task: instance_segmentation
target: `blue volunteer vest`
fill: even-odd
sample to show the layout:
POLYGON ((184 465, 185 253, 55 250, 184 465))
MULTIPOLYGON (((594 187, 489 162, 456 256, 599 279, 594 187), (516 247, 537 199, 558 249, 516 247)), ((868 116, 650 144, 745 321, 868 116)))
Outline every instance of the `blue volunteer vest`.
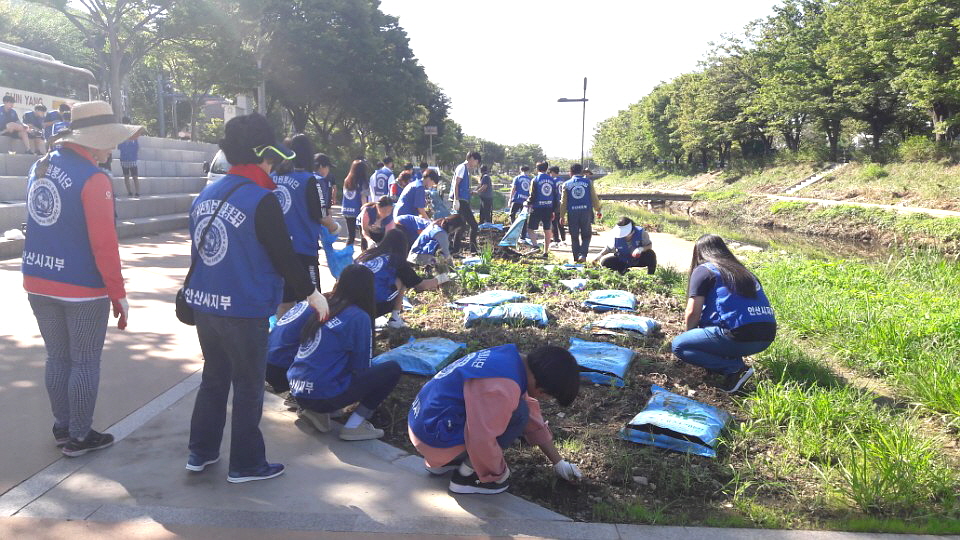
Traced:
MULTIPOLYGON (((287 372, 287 376, 291 389, 291 394, 298 398, 321 399, 333 397, 342 394, 348 387, 352 379, 351 355, 363 354, 363 351, 350 351, 350 346, 362 339, 369 343, 372 339, 370 318, 368 314, 356 306, 351 305, 324 323, 314 337, 301 343, 287 372)), ((371 347, 366 349, 366 359, 360 359, 369 368, 371 347)))
POLYGON ((632 252, 636 249, 641 247, 642 235, 644 229, 641 227, 634 226, 633 234, 629 241, 625 238, 616 238, 614 241, 614 245, 617 257, 622 260, 627 261, 632 259, 632 252))
POLYGON ((376 302, 385 302, 393 299, 397 293, 396 285, 397 273, 396 267, 390 264, 390 255, 381 255, 360 263, 371 270, 374 275, 374 289, 376 302))
POLYGON ((394 212, 396 216, 409 215, 414 215, 418 214, 418 202, 423 202, 425 205, 425 190, 421 181, 414 181, 404 187, 401 193, 396 207, 394 212))
POLYGON ((590 195, 590 181, 582 176, 575 176, 561 185, 567 194, 567 208, 569 212, 588 211, 592 211, 592 201, 590 195))
POLYGON ((510 202, 513 203, 523 203, 528 199, 531 179, 526 175, 517 175, 513 181, 513 187, 514 195, 510 202))
POLYGON ((462 163, 462 175, 455 179, 456 185, 456 192, 458 200, 465 200, 469 201, 471 197, 470 194, 470 179, 469 170, 466 163, 462 163))
POLYGON ((256 236, 255 225, 255 210, 264 197, 274 196, 272 192, 255 184, 247 178, 236 175, 227 175, 218 182, 208 185, 194 201, 190 215, 190 229, 192 241, 191 256, 198 259, 193 274, 184 291, 189 305, 199 311, 222 316, 252 318, 268 317, 274 312, 281 299, 283 282, 256 236), (202 232, 223 196, 238 183, 247 183, 230 195, 213 222, 202 246, 198 245, 202 232))
POLYGON ((28 179, 27 202, 27 232, 23 250, 22 267, 23 274, 62 283, 95 288, 104 288, 104 282, 96 266, 90 243, 81 197, 84 186, 91 176, 102 171, 94 164, 68 148, 60 147, 52 152, 45 176, 37 178, 35 172, 36 164, 31 168, 28 179))
MULTIPOLYGON (((368 217, 368 227, 383 228, 393 222, 393 213, 389 214, 381 219, 379 217, 376 204, 368 207, 364 210, 368 217)), ((357 215, 356 223, 358 226, 362 226, 362 214, 357 215)))
POLYGON ((389 194, 389 187, 388 182, 392 172, 389 168, 383 167, 375 172, 373 180, 373 184, 372 188, 375 196, 380 197, 389 194))
POLYGON ((732 330, 747 324, 764 322, 775 323, 775 317, 774 312, 759 282, 755 281, 756 287, 756 297, 750 298, 739 295, 735 293, 725 285, 718 267, 710 262, 703 265, 712 272, 716 279, 716 286, 705 299, 699 323, 701 327, 717 326, 727 330, 732 330))
POLYGON ((402 230, 406 236, 408 241, 408 245, 413 246, 422 231, 426 229, 432 222, 419 216, 413 215, 403 215, 396 218, 396 226, 402 230))
POLYGON ((532 183, 530 196, 531 200, 531 207, 535 209, 540 208, 551 208, 554 206, 555 192, 553 179, 546 173, 540 173, 532 183))
POLYGON ((272 365, 288 369, 292 363, 300 344, 300 336, 302 328, 312 317, 316 316, 316 312, 305 300, 296 304, 279 318, 276 324, 270 332, 268 340, 267 362, 272 365))
POLYGON ((314 174, 318 188, 323 208, 328 207, 331 203, 332 199, 331 198, 332 186, 328 178, 317 174, 314 174))
POLYGON ((442 231, 442 227, 436 224, 431 224, 421 233, 411 247, 411 253, 420 254, 434 255, 439 248, 439 244, 435 237, 438 233, 442 231))
POLYGON ((408 417, 408 425, 420 441, 434 448, 447 448, 464 444, 464 430, 466 423, 466 412, 463 389, 466 380, 478 378, 508 378, 519 384, 521 395, 527 391, 526 371, 517 347, 513 344, 507 344, 471 353, 453 362, 439 372, 423 386, 412 405, 408 417))
POLYGON ((362 202, 359 190, 349 190, 344 187, 341 205, 341 212, 344 217, 354 217, 358 215, 362 202))
POLYGON ((284 219, 296 253, 312 257, 317 256, 319 239, 322 225, 311 218, 307 205, 307 192, 312 173, 304 171, 297 171, 282 175, 271 175, 277 187, 274 192, 284 213, 284 219))

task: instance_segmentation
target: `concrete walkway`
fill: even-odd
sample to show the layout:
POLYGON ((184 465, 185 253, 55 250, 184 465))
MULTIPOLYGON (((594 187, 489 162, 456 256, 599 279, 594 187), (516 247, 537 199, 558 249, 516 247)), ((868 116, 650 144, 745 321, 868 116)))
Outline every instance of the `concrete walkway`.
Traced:
MULTIPOLYGON (((43 386, 43 347, 19 281, 18 261, 0 262, 0 283, 6 287, 3 346, 0 389, 2 439, 0 447, 0 538, 158 538, 191 537, 211 539, 279 538, 560 538, 769 539, 776 538, 819 539, 892 538, 896 536, 813 532, 657 527, 577 522, 507 493, 494 496, 452 496, 446 492, 447 478, 432 477, 422 468, 422 460, 379 441, 342 442, 333 433, 319 434, 285 409, 278 397, 267 394, 262 425, 269 459, 287 464, 287 474, 273 480, 236 485, 226 483, 226 461, 211 466, 203 474, 184 471, 190 415, 202 365, 193 329, 178 323, 173 315, 173 298, 187 267, 187 235, 171 233, 121 246, 132 306, 128 331, 109 330, 103 361, 103 375, 94 428, 111 431, 119 440, 113 448, 72 459, 60 457, 49 432, 52 421, 43 386)), ((659 235, 653 238, 663 261, 689 259, 689 246, 659 235)))

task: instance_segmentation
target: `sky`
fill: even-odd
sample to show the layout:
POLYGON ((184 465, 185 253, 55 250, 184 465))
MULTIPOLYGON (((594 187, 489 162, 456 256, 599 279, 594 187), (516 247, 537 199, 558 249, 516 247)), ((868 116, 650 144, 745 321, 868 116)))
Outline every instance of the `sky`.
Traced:
POLYGON ((585 151, 588 156, 595 125, 641 99, 658 84, 695 69, 710 48, 709 42, 719 42, 724 34, 740 35, 748 22, 771 15, 778 0, 592 0, 577 2, 566 0, 487 0, 468 2, 461 0, 381 0, 381 11, 399 17, 400 25, 407 31, 412 49, 429 77, 452 99, 451 118, 461 125, 465 133, 502 144, 539 143, 549 157, 579 158, 581 145, 582 103, 557 103, 560 97, 582 98, 584 77, 588 77, 585 151))

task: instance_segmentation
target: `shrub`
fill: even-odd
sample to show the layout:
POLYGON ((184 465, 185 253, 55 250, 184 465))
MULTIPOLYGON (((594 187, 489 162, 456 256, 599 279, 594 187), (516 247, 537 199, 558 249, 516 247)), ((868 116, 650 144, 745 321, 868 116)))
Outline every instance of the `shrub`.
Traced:
POLYGON ((859 178, 864 181, 870 181, 882 178, 888 176, 888 172, 881 165, 874 163, 870 163, 863 166, 859 174, 859 178))
POLYGON ((907 162, 914 162, 933 161, 937 159, 938 155, 938 148, 936 142, 924 136, 911 136, 902 142, 899 149, 901 160, 907 162))

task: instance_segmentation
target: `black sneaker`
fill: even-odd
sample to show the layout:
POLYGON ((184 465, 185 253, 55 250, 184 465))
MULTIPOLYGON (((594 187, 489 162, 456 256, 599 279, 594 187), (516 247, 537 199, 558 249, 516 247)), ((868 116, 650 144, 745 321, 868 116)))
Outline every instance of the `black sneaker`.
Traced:
POLYGON ((495 494, 500 493, 508 489, 509 485, 508 478, 501 482, 481 482, 475 471, 468 476, 461 475, 459 470, 454 471, 448 488, 451 492, 461 494, 495 494))
POLYGON ((755 372, 753 368, 745 368, 737 372, 726 376, 723 385, 721 389, 726 392, 731 394, 740 391, 745 383, 753 376, 755 372))
POLYGON ((109 447, 114 443, 114 438, 111 434, 103 433, 99 433, 91 429, 83 441, 71 438, 62 449, 62 453, 68 457, 77 457, 85 454, 89 452, 109 447))
POLYGON ((55 425, 53 428, 53 434, 58 448, 61 448, 67 444, 70 440, 69 429, 67 428, 58 429, 55 425))
POLYGON ((281 475, 285 469, 284 465, 267 463, 260 470, 247 473, 243 472, 229 471, 227 480, 231 483, 241 483, 260 480, 270 479, 281 475))

